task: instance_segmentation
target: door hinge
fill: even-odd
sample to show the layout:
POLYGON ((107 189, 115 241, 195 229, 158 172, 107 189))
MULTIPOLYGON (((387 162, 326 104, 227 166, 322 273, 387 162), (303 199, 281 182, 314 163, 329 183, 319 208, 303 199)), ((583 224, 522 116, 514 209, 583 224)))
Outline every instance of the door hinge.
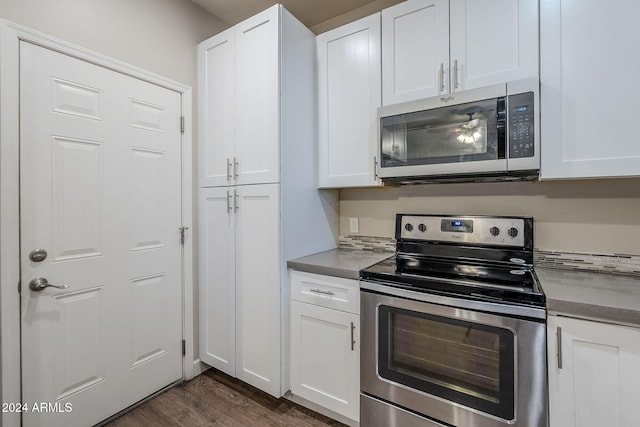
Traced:
POLYGON ((190 228, 188 227, 180 226, 182 227, 179 227, 181 245, 183 245, 185 244, 186 236, 186 231, 190 228))
POLYGON ((183 339, 182 342, 182 355, 185 356, 186 354, 186 340, 183 339))
POLYGON ((184 134, 185 128, 185 118, 186 117, 182 116, 180 118, 180 130, 181 134, 184 134))

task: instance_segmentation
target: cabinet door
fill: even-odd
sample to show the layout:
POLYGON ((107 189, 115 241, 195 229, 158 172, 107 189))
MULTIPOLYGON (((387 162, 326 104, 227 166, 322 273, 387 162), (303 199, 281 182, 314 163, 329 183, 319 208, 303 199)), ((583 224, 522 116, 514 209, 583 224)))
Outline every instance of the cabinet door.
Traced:
POLYGON ((377 129, 377 109, 380 105, 381 95, 380 52, 380 15, 378 13, 317 36, 319 104, 319 186, 327 188, 338 187, 375 186, 380 184, 375 172, 377 129))
POLYGON ((280 297, 279 198, 279 184, 274 184, 262 185, 240 186, 235 189, 236 193, 236 285, 237 318, 236 323, 237 345, 237 378, 277 397, 281 396, 281 381, 280 297))
POLYGON ((449 84, 447 76, 449 71, 449 0, 409 0, 382 11, 382 51, 383 105, 388 105, 437 95, 448 92, 449 84))
POLYGON ((199 154, 200 186, 204 187, 229 185, 232 179, 232 162, 234 154, 235 126, 234 118, 235 92, 235 33, 233 27, 201 43, 198 47, 199 99, 199 129, 200 137, 199 154))
POLYGON ((236 131, 236 151, 234 168, 237 184, 275 183, 279 181, 279 91, 280 87, 279 76, 279 5, 276 5, 242 22, 235 27, 236 47, 236 100, 235 109, 236 131))
POLYGON ((353 314, 295 301, 291 302, 291 389, 292 393, 356 421, 359 419, 359 316, 353 314))
POLYGON ((590 427, 627 427, 640 425, 640 380, 640 329, 554 316, 548 316, 548 338, 550 427, 565 427, 569 426, 590 427))
POLYGON ((450 0, 451 92, 475 88, 538 76, 538 0, 450 0))
POLYGON ((199 272, 200 360, 232 376, 236 376, 235 367, 235 305, 236 294, 235 279, 235 241, 232 190, 225 187, 200 189, 199 203, 200 207, 200 249, 199 272))
POLYGON ((575 1, 559 0, 546 0, 541 2, 541 117, 541 178, 570 178, 640 176, 640 145, 633 135, 638 118, 637 104, 640 94, 637 78, 640 73, 640 56, 630 53, 637 52, 640 45, 640 32, 636 31, 640 2, 628 0, 612 4, 594 0, 575 1))

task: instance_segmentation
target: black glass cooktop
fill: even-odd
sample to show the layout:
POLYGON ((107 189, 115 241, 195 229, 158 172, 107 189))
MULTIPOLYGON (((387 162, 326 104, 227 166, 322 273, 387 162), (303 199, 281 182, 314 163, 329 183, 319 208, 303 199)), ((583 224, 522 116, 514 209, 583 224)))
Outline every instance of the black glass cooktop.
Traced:
POLYGON ((415 291, 426 292, 459 297, 509 303, 538 306, 545 306, 545 297, 533 269, 528 266, 505 265, 470 261, 459 261, 399 254, 360 271, 360 279, 381 282, 386 285, 407 288, 415 291))

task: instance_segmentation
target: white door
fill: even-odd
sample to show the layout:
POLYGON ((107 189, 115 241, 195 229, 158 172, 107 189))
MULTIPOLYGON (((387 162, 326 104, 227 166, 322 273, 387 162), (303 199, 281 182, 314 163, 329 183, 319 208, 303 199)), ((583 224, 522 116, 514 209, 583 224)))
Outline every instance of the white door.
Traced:
POLYGON ((20 113, 22 384, 22 399, 29 404, 50 403, 44 413, 30 410, 22 415, 24 426, 90 426, 182 377, 181 249, 178 230, 181 223, 180 114, 180 94, 28 43, 20 43, 20 113), (64 289, 49 287, 39 291, 30 290, 31 280, 40 276, 52 284, 69 286, 64 289), (29 260, 33 249, 46 249, 47 257, 39 262, 29 260))
POLYGON ((203 152, 199 153, 200 185, 202 187, 230 185, 234 180, 235 120, 235 29, 231 28, 201 43, 198 47, 198 65, 200 92, 199 109, 199 130, 202 143, 199 147, 203 152))
POLYGON ((538 0, 450 0, 451 92, 454 92, 538 76, 538 0))
POLYGON ((409 0, 382 11, 382 50, 383 106, 437 95, 448 92, 449 52, 449 0, 409 0))
POLYGON ((377 109, 380 105, 381 98, 380 43, 380 14, 376 13, 320 35, 316 38, 318 61, 319 142, 319 157, 318 186, 326 188, 380 186, 376 174, 377 109))
POLYGON ((243 186, 237 187, 236 212, 236 349, 237 364, 236 371, 238 378, 277 397, 282 395, 280 380, 281 376, 281 329, 280 256, 279 235, 280 213, 279 184, 243 186))
POLYGON ((631 427, 640 425, 640 381, 640 329, 549 315, 548 321, 549 401, 549 419, 551 427, 631 427))
POLYGON ((232 376, 236 376, 235 365, 235 312, 236 301, 235 272, 235 229, 234 194, 235 187, 200 188, 200 279, 199 283, 200 331, 200 357, 203 362, 232 376))
POLYGON ((291 390, 293 394, 313 402, 356 421, 359 421, 359 395, 360 391, 359 352, 359 316, 354 314, 295 301, 291 301, 291 390))
POLYGON ((611 177, 640 176, 640 147, 634 135, 638 117, 638 101, 640 94, 637 78, 640 73, 640 56, 636 54, 640 45, 640 32, 635 30, 640 12, 640 2, 631 0, 612 3, 593 0, 572 1, 562 0, 547 0, 540 2, 541 114, 541 178, 546 179, 606 178, 611 177))
POLYGON ((280 32, 279 21, 280 6, 276 5, 240 23, 235 27, 236 53, 236 137, 235 142, 236 162, 233 166, 237 184, 279 183, 279 150, 280 132, 279 119, 280 103, 279 36, 280 32))

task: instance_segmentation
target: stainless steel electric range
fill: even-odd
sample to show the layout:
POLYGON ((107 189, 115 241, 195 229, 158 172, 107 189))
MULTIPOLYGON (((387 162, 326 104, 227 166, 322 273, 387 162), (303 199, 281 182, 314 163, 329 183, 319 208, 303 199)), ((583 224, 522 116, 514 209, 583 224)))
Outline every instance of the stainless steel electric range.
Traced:
POLYGON ((499 426, 534 427, 547 426, 547 391, 545 323, 546 319, 545 297, 533 269, 533 219, 526 217, 501 217, 398 214, 396 218, 397 255, 361 271, 361 426, 427 426, 494 427, 499 426))

